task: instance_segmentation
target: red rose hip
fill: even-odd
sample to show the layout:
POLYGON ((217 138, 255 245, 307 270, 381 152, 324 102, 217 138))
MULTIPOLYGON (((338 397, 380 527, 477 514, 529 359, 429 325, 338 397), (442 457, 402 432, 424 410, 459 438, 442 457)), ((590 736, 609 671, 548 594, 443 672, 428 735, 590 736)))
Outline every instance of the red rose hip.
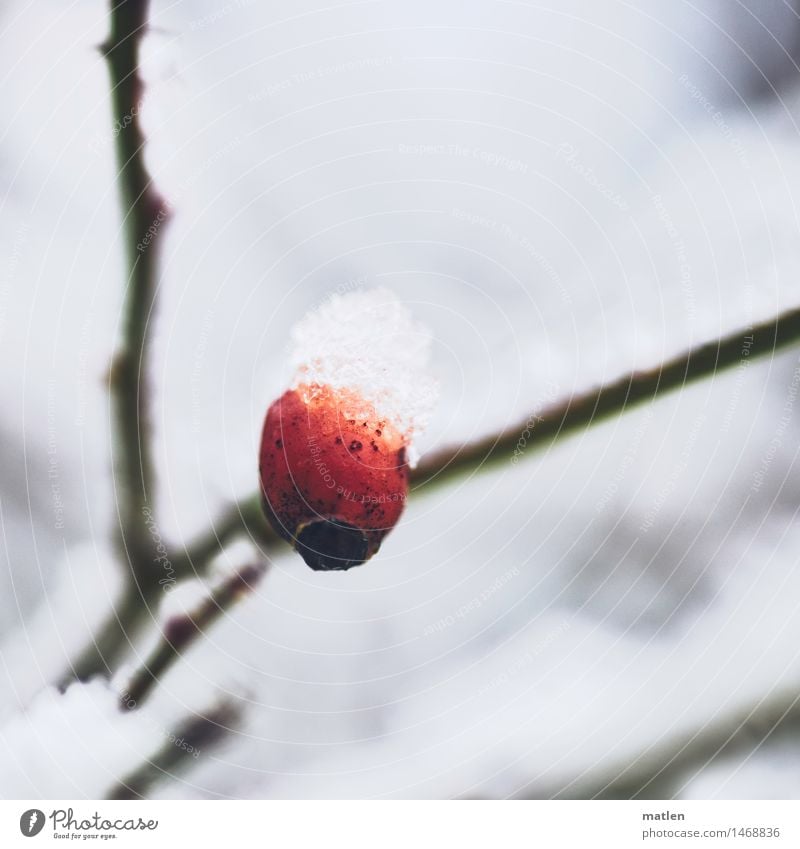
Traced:
POLYGON ((409 477, 405 436, 356 391, 315 384, 302 384, 284 393, 268 410, 262 432, 259 469, 263 504, 266 516, 277 533, 292 544, 311 568, 318 570, 345 570, 365 562, 377 552, 384 538, 399 520, 407 498, 409 477))

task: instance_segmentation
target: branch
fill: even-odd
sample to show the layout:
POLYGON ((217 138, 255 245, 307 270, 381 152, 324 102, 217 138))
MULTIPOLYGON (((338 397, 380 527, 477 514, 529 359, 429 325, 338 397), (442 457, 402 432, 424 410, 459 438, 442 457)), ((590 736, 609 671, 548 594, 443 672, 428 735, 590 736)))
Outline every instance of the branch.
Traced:
POLYGON ((251 591, 264 575, 266 569, 263 564, 245 566, 224 580, 193 612, 173 617, 166 622, 162 635, 162 639, 145 662, 133 675, 125 690, 120 694, 120 707, 124 710, 133 710, 139 707, 169 668, 178 660, 193 642, 238 600, 251 591))
POLYGON ((97 674, 110 677, 117 662, 130 645, 133 637, 138 632, 145 621, 150 608, 136 586, 130 585, 123 593, 122 597, 115 603, 109 616, 80 654, 58 681, 57 685, 63 693, 73 680, 85 681, 97 674))
POLYGON ((147 524, 152 519, 149 505, 154 483, 148 403, 148 328, 155 307, 158 279, 158 247, 169 212, 168 205, 155 189, 144 162, 144 136, 139 119, 144 88, 139 72, 139 49, 147 27, 149 0, 111 0, 110 33, 100 49, 108 64, 111 86, 112 118, 116 141, 117 177, 124 220, 127 267, 127 281, 121 342, 108 373, 113 417, 112 451, 114 458, 114 485, 118 519, 115 535, 124 561, 128 563, 125 588, 104 625, 60 682, 62 688, 73 679, 85 680, 96 674, 109 674, 146 620, 149 608, 158 595, 160 563, 147 524))
MULTIPOLYGON (((739 364, 772 354, 782 348, 800 342, 800 309, 794 309, 768 321, 691 349, 651 370, 633 372, 619 379, 534 412, 529 418, 499 432, 470 443, 436 451, 421 463, 411 474, 412 495, 449 482, 458 476, 486 470, 503 462, 512 463, 580 429, 596 424, 670 392, 739 364)), ((256 493, 231 506, 211 531, 187 547, 181 563, 191 574, 203 574, 210 560, 225 542, 245 533, 262 544, 262 549, 269 550, 284 544, 269 528, 259 510, 260 496, 256 493)))
POLYGON ((231 505, 207 531, 187 547, 183 555, 174 555, 174 570, 178 580, 201 576, 206 573, 211 560, 219 554, 230 541, 245 533, 265 551, 274 550, 285 544, 273 530, 267 521, 262 510, 260 496, 256 494, 231 505))
POLYGON ((152 546, 145 525, 145 514, 152 496, 154 478, 151 451, 151 431, 148 407, 150 387, 148 383, 148 330, 155 304, 158 279, 158 247, 169 212, 168 204, 155 189, 144 162, 144 137, 139 118, 143 95, 143 85, 139 72, 140 45, 147 28, 149 0, 111 0, 111 33, 100 49, 107 61, 110 74, 113 124, 116 134, 117 177, 124 218, 128 274, 121 345, 113 360, 109 379, 113 405, 115 490, 119 521, 118 541, 131 566, 134 580, 147 583, 153 569, 152 546))
POLYGON ((176 771, 196 760, 202 752, 213 746, 227 733, 232 730, 241 717, 241 709, 229 700, 207 713, 189 717, 186 721, 156 753, 152 758, 116 784, 105 797, 109 800, 127 800, 147 798, 148 792, 157 782, 166 778, 174 778, 176 771))
POLYGON ((771 354, 783 347, 800 342, 800 307, 764 323, 696 347, 650 370, 631 373, 617 380, 555 404, 541 411, 534 411, 529 419, 476 442, 436 452, 421 464, 412 475, 412 483, 419 489, 448 482, 457 475, 485 469, 502 461, 512 463, 531 449, 539 449, 579 429, 599 423, 613 416, 626 412, 642 403, 655 400, 663 395, 738 364, 771 354), (527 430, 531 436, 521 438, 527 430))
POLYGON ((742 756, 755 750, 773 736, 789 734, 795 739, 800 725, 800 697, 795 689, 768 698, 764 698, 747 710, 741 711, 718 722, 713 722, 662 746, 652 746, 630 762, 610 773, 610 777, 574 781, 554 794, 551 798, 596 799, 674 799, 694 774, 726 757, 742 756))

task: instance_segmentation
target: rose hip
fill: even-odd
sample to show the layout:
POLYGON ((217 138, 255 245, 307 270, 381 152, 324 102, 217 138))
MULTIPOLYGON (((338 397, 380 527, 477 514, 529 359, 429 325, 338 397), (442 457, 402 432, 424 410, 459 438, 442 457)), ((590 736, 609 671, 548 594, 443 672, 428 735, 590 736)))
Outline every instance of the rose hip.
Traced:
POLYGON ((405 438, 391 423, 378 415, 373 406, 351 391, 316 385, 301 385, 284 393, 268 410, 263 427, 260 451, 260 474, 262 499, 266 516, 277 533, 292 544, 311 568, 318 570, 345 570, 363 563, 377 552, 383 539, 396 524, 404 508, 409 480, 405 438))

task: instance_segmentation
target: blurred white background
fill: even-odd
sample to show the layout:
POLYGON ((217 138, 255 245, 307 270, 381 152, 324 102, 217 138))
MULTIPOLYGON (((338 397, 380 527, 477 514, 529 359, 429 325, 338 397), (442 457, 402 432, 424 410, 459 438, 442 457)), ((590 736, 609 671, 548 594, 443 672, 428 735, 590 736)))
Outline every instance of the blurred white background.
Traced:
MULTIPOLYGON (((313 573, 291 552, 276 558, 269 578, 169 672, 146 710, 121 717, 100 681, 59 696, 47 689, 108 608, 122 571, 110 542, 114 519, 106 371, 118 333, 125 277, 106 68, 96 48, 108 31, 105 3, 7 0, 0 12, 0 187, 0 536, 0 796, 98 797, 162 743, 181 718, 228 695, 241 704, 244 719, 222 744, 153 788, 157 797, 424 797, 592 794, 648 759, 679 751, 682 736, 730 727, 766 701, 800 690, 797 351, 734 369, 569 439, 516 465, 504 464, 416 498, 374 562, 346 573, 313 573)), ((234 499, 256 489, 256 446, 263 413, 286 382, 289 326, 330 293, 360 286, 391 288, 431 330, 442 401, 421 449, 468 440, 524 418, 552 395, 564 397, 800 303, 799 18, 784 0, 440 2, 156 2, 144 57, 148 165, 176 210, 165 239, 154 360, 160 531, 166 539, 190 539, 234 499)), ((713 749, 661 791, 685 797, 799 797, 800 746, 766 725, 732 755, 703 768, 713 749)))

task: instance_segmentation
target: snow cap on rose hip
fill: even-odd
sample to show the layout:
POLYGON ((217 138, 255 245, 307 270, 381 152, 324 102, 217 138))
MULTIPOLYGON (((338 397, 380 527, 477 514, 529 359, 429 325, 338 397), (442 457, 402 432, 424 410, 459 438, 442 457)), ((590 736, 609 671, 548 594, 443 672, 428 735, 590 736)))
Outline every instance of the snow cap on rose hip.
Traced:
POLYGON ((413 320, 411 313, 389 290, 379 289, 333 296, 299 322, 292 332, 294 379, 289 389, 268 408, 263 428, 260 452, 261 493, 265 514, 275 531, 294 546, 308 565, 317 570, 345 570, 365 562, 377 552, 383 540, 400 518, 408 492, 409 470, 415 461, 413 440, 425 426, 437 394, 436 385, 428 373, 430 334, 413 320))

